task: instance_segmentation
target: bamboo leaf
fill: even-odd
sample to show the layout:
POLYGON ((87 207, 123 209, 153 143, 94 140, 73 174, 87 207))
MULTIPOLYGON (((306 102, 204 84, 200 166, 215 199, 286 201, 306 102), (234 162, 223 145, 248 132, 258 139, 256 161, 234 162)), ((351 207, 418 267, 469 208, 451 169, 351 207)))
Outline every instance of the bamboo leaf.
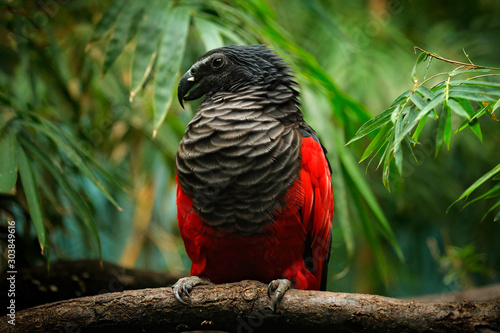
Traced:
POLYGON ((396 124, 397 118, 398 120, 401 116, 401 111, 402 113, 401 107, 399 104, 393 111, 391 114, 391 118, 390 119, 393 124, 396 124))
POLYGON ((161 125, 165 118, 168 109, 172 101, 172 94, 176 79, 176 75, 180 67, 186 43, 190 17, 188 8, 177 6, 172 8, 168 20, 161 42, 158 57, 157 71, 155 75, 154 104, 154 122, 155 130, 161 125))
POLYGON ((480 127, 479 121, 476 119, 474 119, 468 123, 469 126, 473 132, 479 139, 482 143, 483 138, 482 135, 482 131, 480 127))
POLYGON ((95 40, 100 38, 114 26, 119 16, 130 0, 123 0, 119 1, 112 1, 111 3, 104 12, 101 19, 97 25, 94 31, 93 38, 91 39, 95 40))
POLYGON ((145 4, 145 1, 131 1, 125 7, 118 18, 114 31, 106 52, 102 72, 104 76, 124 49, 131 37, 134 25, 136 22, 135 18, 142 9, 145 4))
POLYGON ((132 97, 139 90, 150 73, 153 61, 153 54, 157 51, 162 30, 167 18, 167 8, 171 1, 159 0, 153 0, 146 8, 144 16, 139 25, 137 41, 132 66, 132 97))
POLYGON ((195 17, 194 22, 200 35, 204 45, 206 51, 216 48, 222 47, 224 44, 220 33, 219 26, 210 21, 199 17, 195 17))
POLYGON ((464 208, 468 206, 473 203, 483 199, 489 199, 500 195, 500 184, 497 184, 496 186, 479 196, 470 201, 464 205, 464 208))
POLYGON ((449 76, 453 77, 456 76, 463 74, 482 73, 492 72, 491 71, 491 69, 473 69, 475 70, 469 69, 465 69, 467 70, 461 70, 453 71, 449 73, 449 76))
MULTIPOLYGON (((471 129, 473 132, 480 140, 482 143, 482 133, 479 122, 478 122, 477 118, 474 118, 474 117, 476 113, 473 108, 470 101, 466 99, 459 99, 459 103, 471 118, 471 120, 467 122, 467 124, 471 129)), ((460 127, 459 130, 461 130, 460 127)))
POLYGON ((446 111, 447 107, 445 106, 440 115, 440 116, 437 129, 436 138, 435 152, 435 156, 437 156, 441 147, 443 142, 445 142, 445 137, 446 129, 448 121, 448 114, 446 111))
POLYGON ((412 95, 411 93, 410 99, 415 105, 420 110, 424 108, 427 103, 424 100, 419 94, 415 93, 413 93, 412 95))
POLYGON ((475 182, 461 194, 461 195, 456 201, 452 203, 448 209, 449 210, 454 204, 463 199, 468 197, 471 193, 488 180, 497 174, 500 173, 500 164, 496 166, 491 170, 485 174, 475 182))
POLYGON ((390 105, 389 109, 406 101, 411 94, 412 94, 412 90, 408 90, 406 91, 395 99, 393 103, 390 105))
POLYGON ((446 121, 444 131, 444 135, 443 137, 448 149, 448 151, 450 147, 451 133, 451 109, 447 106, 443 108, 442 113, 446 113, 446 121))
POLYGON ((18 169, 17 152, 15 137, 14 133, 10 132, 0 137, 0 193, 13 194, 15 191, 15 187, 17 180, 18 169))
POLYGON ((449 97, 459 98, 480 102, 495 102, 496 100, 495 98, 488 95, 479 94, 477 93, 465 90, 457 89, 453 89, 453 86, 450 90, 449 97))
POLYGON ((418 139, 422 130, 423 129, 428 118, 428 114, 422 118, 418 124, 417 128, 414 133, 413 132, 412 139, 417 142, 418 142, 418 139))
POLYGON ((21 146, 17 145, 17 154, 20 178, 26 197, 31 218, 39 241, 42 253, 46 253, 48 250, 48 241, 42 213, 39 194, 36 183, 36 179, 34 176, 31 164, 21 146))
POLYGON ((378 151, 382 145, 383 146, 388 140, 387 133, 391 130, 391 126, 388 125, 390 124, 386 124, 379 132, 371 142, 365 150, 359 162, 363 161, 371 155, 374 151, 378 151))
POLYGON ((491 113, 494 113, 500 106, 500 98, 499 98, 492 108, 491 113))
POLYGON ((64 171, 60 169, 59 165, 53 161, 49 155, 42 154, 42 149, 36 145, 36 144, 25 139, 21 139, 25 148, 47 169, 70 200, 73 205, 76 209, 80 218, 84 224, 91 233, 93 237, 96 241, 98 246, 99 255, 101 258, 102 252, 100 238, 95 220, 88 206, 73 185, 68 181, 67 176, 64 171))
POLYGON ((421 119, 431 111, 437 106, 442 103, 443 103, 445 97, 444 93, 440 93, 421 110, 411 123, 408 123, 395 139, 395 143, 400 141, 408 134, 412 131, 415 126, 417 126, 421 119))
POLYGON ((82 173, 86 177, 92 182, 117 209, 121 211, 123 210, 105 188, 102 184, 97 178, 88 166, 83 159, 73 147, 69 144, 60 136, 49 128, 43 125, 39 125, 35 123, 31 122, 22 122, 25 124, 33 128, 39 132, 45 135, 53 141, 66 155, 73 163, 82 173))
POLYGON ((420 63, 427 57, 428 53, 424 51, 425 52, 421 52, 417 59, 415 64, 412 70, 411 77, 413 82, 418 82, 417 72, 417 68, 420 63))
POLYGON ((220 33, 232 42, 232 43, 237 44, 246 44, 246 41, 243 39, 232 30, 231 29, 230 27, 222 26, 222 24, 219 28, 220 33))
POLYGON ((436 93, 430 90, 424 86, 423 85, 419 85, 416 90, 418 92, 423 95, 423 97, 429 100, 431 100, 435 98, 436 97, 436 93))
POLYGON ((343 165, 360 194, 376 217, 383 234, 391 245, 402 262, 404 260, 404 256, 401 250, 389 223, 377 201, 366 180, 363 176, 351 154, 346 153, 344 146, 339 151, 339 155, 343 165))
POLYGON ((347 144, 347 145, 360 139, 375 130, 381 127, 386 125, 391 119, 391 117, 393 110, 390 108, 383 112, 368 121, 359 128, 355 135, 347 144))
MULTIPOLYGON (((499 87, 495 87, 476 85, 458 84, 460 85, 451 85, 450 88, 450 92, 466 92, 472 94, 485 95, 489 95, 497 97, 500 96, 500 85, 499 87)), ((452 80, 450 84, 454 83, 452 80)), ((475 83, 477 82, 473 81, 471 82, 475 83)))
POLYGON ((342 194, 347 192, 347 186, 344 174, 343 175, 342 167, 338 152, 340 149, 344 149, 342 143, 342 138, 338 135, 332 132, 333 140, 329 141, 335 145, 334 149, 330 149, 329 154, 328 154, 332 169, 332 176, 331 176, 333 188, 335 189, 335 215, 342 231, 349 259, 353 256, 355 247, 355 242, 351 224, 351 220, 349 217, 349 207, 346 195, 342 194))
MULTIPOLYGON (((483 222, 487 215, 497 208, 500 207, 500 200, 498 200, 493 206, 488 209, 488 211, 484 214, 482 219, 481 220, 483 222)), ((500 210, 494 218, 494 222, 500 221, 500 210)))
POLYGON ((463 108, 461 104, 454 99, 452 98, 451 97, 448 101, 448 105, 454 113, 470 121, 471 117, 467 111, 463 108))
POLYGON ((454 85, 466 86, 470 85, 471 86, 480 86, 496 88, 495 90, 496 90, 500 89, 500 84, 499 82, 487 81, 478 80, 474 80, 468 79, 470 80, 452 80, 450 83, 454 85))
POLYGON ((112 175, 102 166, 94 160, 87 150, 83 149, 81 145, 75 138, 59 128, 51 122, 46 119, 35 114, 31 112, 31 115, 37 118, 41 123, 41 124, 54 133, 56 133, 63 139, 65 139, 72 148, 75 149, 76 153, 85 158, 85 160, 95 166, 108 180, 112 182, 119 187, 123 188, 124 184, 118 180, 112 175))
MULTIPOLYGON (((403 152, 401 148, 401 141, 394 143, 393 149, 393 153, 396 167, 400 175, 402 175, 402 166, 403 152)), ((402 127, 403 122, 402 120, 402 116, 397 119, 394 127, 395 131, 395 137, 399 136, 397 135, 401 132, 403 125, 402 127)), ((409 108, 404 108, 407 109, 411 109, 409 108)))

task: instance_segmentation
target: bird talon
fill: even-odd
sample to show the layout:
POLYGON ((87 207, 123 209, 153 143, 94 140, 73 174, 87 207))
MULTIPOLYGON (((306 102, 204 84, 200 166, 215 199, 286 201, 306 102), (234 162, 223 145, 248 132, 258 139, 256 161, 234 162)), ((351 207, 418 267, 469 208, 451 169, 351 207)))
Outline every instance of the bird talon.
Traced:
POLYGON ((190 292, 195 286, 212 283, 208 279, 195 276, 189 276, 191 277, 180 278, 172 287, 174 296, 176 300, 183 304, 187 305, 187 303, 181 298, 184 293, 187 297, 191 297, 190 292))
POLYGON ((191 287, 185 284, 184 284, 182 288, 183 291, 186 296, 190 297, 190 293, 189 292, 191 289, 191 287))
POLYGON ((278 279, 270 282, 268 286, 267 292, 269 297, 271 298, 271 293, 273 292, 275 293, 274 298, 272 304, 272 308, 274 312, 276 312, 278 306, 285 294, 288 289, 290 289, 291 285, 291 281, 287 279, 278 279))
POLYGON ((187 305, 187 304, 181 297, 177 291, 174 291, 174 296, 176 299, 176 300, 185 305, 187 305))

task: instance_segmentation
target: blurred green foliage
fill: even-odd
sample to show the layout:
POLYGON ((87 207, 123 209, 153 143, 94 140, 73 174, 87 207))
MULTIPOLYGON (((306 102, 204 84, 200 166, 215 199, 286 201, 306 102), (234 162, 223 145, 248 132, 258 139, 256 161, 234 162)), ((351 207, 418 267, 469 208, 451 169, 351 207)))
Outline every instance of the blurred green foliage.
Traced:
MULTIPOLYGON (((189 263, 176 227, 174 161, 177 145, 197 105, 191 102, 183 112, 173 97, 179 77, 205 50, 231 43, 267 43, 291 64, 301 85, 303 112, 329 151, 335 196, 334 239, 329 290, 379 293, 396 296, 444 291, 450 289, 449 276, 463 276, 454 287, 464 287, 498 281, 500 254, 496 249, 500 225, 482 217, 493 206, 489 200, 480 200, 460 210, 456 206, 446 209, 482 176, 495 171, 499 161, 498 123, 491 117, 478 117, 482 141, 477 138, 477 131, 459 131, 452 141, 441 131, 447 147, 434 159, 439 121, 422 126, 413 154, 400 156, 396 167, 389 165, 384 178, 391 183, 392 194, 385 189, 376 165, 357 164, 377 133, 366 133, 366 137, 346 146, 362 125, 384 110, 405 91, 413 89, 412 69, 418 56, 413 53, 414 44, 450 59, 468 62, 461 49, 465 49, 475 64, 500 67, 496 46, 500 41, 500 3, 485 0, 457 6, 454 2, 413 2, 388 0, 350 1, 210 0, 162 1, 53 1, 34 3, 13 0, 0 2, 0 53, 2 60, 0 75, 0 217, 2 227, 9 218, 17 220, 19 265, 41 264, 40 245, 54 258, 99 257, 124 265, 188 273, 189 263), (436 247, 451 258, 452 265, 433 257, 426 241, 430 237, 436 240, 436 247), (459 273, 451 273, 457 262, 468 262, 459 273), (475 251, 485 254, 474 258, 475 251)), ((498 185, 486 180, 480 184, 484 199, 498 192, 498 185)), ((433 71, 449 73, 453 70, 447 63, 433 61, 433 71)), ((448 117, 442 128, 459 128, 463 125, 448 117)))

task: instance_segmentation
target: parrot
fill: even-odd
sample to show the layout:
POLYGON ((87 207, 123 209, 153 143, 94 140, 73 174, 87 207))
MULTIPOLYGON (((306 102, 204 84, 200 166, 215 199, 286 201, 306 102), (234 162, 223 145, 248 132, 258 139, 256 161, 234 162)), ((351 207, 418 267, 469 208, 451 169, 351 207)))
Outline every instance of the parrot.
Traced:
POLYGON ((198 285, 257 280, 268 285, 267 291, 275 311, 287 290, 294 288, 302 290, 326 290, 327 270, 332 240, 333 194, 330 165, 326 156, 327 151, 320 142, 316 133, 305 121, 300 108, 300 87, 289 64, 266 45, 230 45, 210 50, 199 58, 180 79, 177 92, 180 105, 184 108, 183 101, 192 101, 204 97, 181 139, 176 156, 176 198, 178 226, 187 254, 192 262, 190 276, 181 279, 173 285, 174 296, 179 302, 187 304, 183 299, 198 285))

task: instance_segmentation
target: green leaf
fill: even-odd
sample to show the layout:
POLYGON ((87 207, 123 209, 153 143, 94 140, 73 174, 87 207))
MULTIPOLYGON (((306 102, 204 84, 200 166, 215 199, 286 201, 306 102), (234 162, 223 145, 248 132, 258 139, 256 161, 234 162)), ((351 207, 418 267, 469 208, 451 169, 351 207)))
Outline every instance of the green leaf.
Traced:
POLYGON ((391 120, 391 116, 393 112, 392 107, 383 112, 368 121, 359 128, 355 135, 347 144, 348 145, 360 139, 375 130, 381 127, 386 125, 391 120))
POLYGON ((500 98, 499 98, 492 108, 491 113, 494 113, 500 106, 500 98))
POLYGON ((449 73, 449 76, 453 77, 458 75, 465 74, 480 73, 484 73, 491 72, 491 69, 473 69, 475 70, 469 69, 465 69, 467 70, 461 70, 453 71, 449 73))
POLYGON ((420 110, 424 108, 427 103, 424 100, 419 94, 415 93, 413 93, 412 95, 411 93, 410 99, 415 105, 420 110))
POLYGON ((342 144, 342 139, 339 135, 332 132, 333 140, 328 141, 335 145, 329 151, 328 157, 332 168, 332 185, 336 192, 334 193, 335 199, 335 217, 339 223, 342 231, 349 259, 353 256, 355 247, 354 235, 352 229, 352 223, 349 217, 349 207, 346 195, 342 194, 347 192, 347 186, 339 155, 339 150, 344 148, 342 144))
POLYGON ((479 122, 477 119, 473 119, 470 123, 469 121, 469 126, 473 132, 479 139, 482 143, 483 136, 482 138, 482 133, 479 122))
POLYGON ((440 93, 423 108, 418 114, 411 123, 408 123, 395 139, 395 143, 402 141, 404 137, 412 131, 415 126, 420 122, 422 118, 435 108, 437 106, 442 103, 443 103, 445 97, 444 93, 440 93))
MULTIPOLYGON (((480 140, 482 143, 482 133, 479 122, 478 122, 477 118, 472 118, 474 117, 476 113, 473 108, 470 101, 466 99, 459 99, 459 103, 471 118, 471 120, 465 124, 471 128, 473 132, 480 140)), ((461 128, 458 129, 461 130, 461 128)))
POLYGON ((23 143, 25 149, 29 151, 50 173, 67 196, 77 211, 81 220, 91 233, 93 237, 96 241, 98 246, 99 256, 102 255, 100 238, 94 218, 88 206, 81 196, 71 183, 67 177, 67 174, 62 170, 58 164, 51 159, 50 155, 46 155, 42 153, 42 149, 32 142, 30 140, 21 138, 21 142, 23 143))
POLYGON ((452 98, 451 97, 448 101, 448 105, 454 113, 470 121, 471 117, 467 111, 463 108, 461 104, 454 99, 452 98))
POLYGON ((18 144, 17 154, 20 178, 27 201, 30 214, 40 245, 42 253, 48 252, 48 242, 40 203, 40 199, 36 183, 36 179, 33 173, 32 167, 23 149, 18 144))
MULTIPOLYGON (((481 220, 483 222, 487 215, 497 208, 500 207, 500 200, 498 200, 493 206, 489 208, 487 212, 484 214, 482 219, 481 220)), ((494 222, 496 222, 500 220, 500 210, 494 218, 494 222)))
POLYGON ((450 109, 445 106, 442 111, 440 115, 436 136, 435 156, 437 156, 441 147, 443 142, 446 142, 446 137, 448 128, 448 124, 449 122, 451 126, 451 117, 448 117, 448 113, 447 108, 448 110, 450 109))
POLYGON ((417 66, 427 57, 428 53, 424 51, 425 52, 421 52, 417 59, 415 64, 412 70, 411 77, 413 82, 418 82, 417 71, 417 66))
MULTIPOLYGON (((43 126, 46 126, 48 130, 58 134, 62 139, 66 140, 71 147, 75 149, 76 153, 83 157, 87 161, 91 164, 95 166, 107 179, 112 182, 119 187, 124 188, 124 184, 122 183, 113 176, 107 170, 94 160, 87 150, 82 148, 82 146, 75 138, 59 128, 51 122, 44 118, 34 113, 29 114, 33 116, 39 120, 43 126)), ((118 208, 121 212, 121 208, 117 207, 118 208)))
POLYGON ((137 14, 142 10, 145 3, 144 1, 131 1, 124 9, 119 17, 111 39, 106 52, 102 72, 104 76, 121 53, 130 39, 133 31, 133 26, 136 21, 137 14))
POLYGON ((340 158, 345 169, 354 183, 360 194, 376 217, 378 221, 384 236, 389 242, 400 259, 403 260, 404 256, 398 244, 390 225, 376 199, 366 180, 363 176, 351 154, 346 153, 344 147, 338 151, 340 158))
POLYGON ((383 146, 388 140, 387 133, 393 128, 391 127, 388 122, 379 132, 371 142, 365 150, 359 162, 363 161, 371 155, 374 151, 378 151, 382 145, 383 146))
POLYGON ((153 63, 153 55, 158 49, 162 28, 165 24, 167 19, 167 8, 171 1, 159 0, 153 0, 146 8, 144 16, 139 25, 138 29, 137 40, 132 66, 132 78, 131 93, 132 97, 141 87, 151 71, 153 63))
POLYGON ((177 6, 172 8, 168 20, 161 42, 157 63, 157 70, 155 74, 154 105, 154 122, 155 130, 161 125, 165 118, 168 109, 172 101, 172 95, 176 80, 176 75, 179 70, 184 52, 188 32, 190 15, 188 8, 177 6))
POLYGON ((471 193, 488 180, 494 176, 498 173, 500 173, 500 164, 496 166, 491 170, 485 174, 475 182, 468 188, 467 188, 457 200, 451 204, 448 210, 456 203, 461 200, 468 197, 471 193))
POLYGON ((425 98, 429 100, 431 100, 435 98, 437 94, 429 89, 422 85, 419 85, 416 90, 418 92, 425 98))
POLYGON ((446 115, 446 122, 444 132, 444 141, 446 144, 449 151, 450 146, 451 134, 451 109, 447 106, 445 107, 444 107, 441 114, 445 113, 446 115))
POLYGON ((446 143, 446 147, 450 150, 451 132, 451 110, 447 105, 440 114, 446 113, 446 124, 444 128, 444 142, 446 143))
MULTIPOLYGON (((401 142, 396 142, 393 147, 393 153, 396 167, 400 175, 402 175, 402 166, 403 152, 401 148, 401 142)), ((395 130, 394 134, 396 137, 400 133, 401 129, 402 131, 403 117, 401 116, 397 118, 394 128, 395 130)), ((407 110, 411 108, 406 108, 403 110, 407 110)))
POLYGON ((391 114, 391 119, 390 119, 393 124, 396 124, 397 118, 398 120, 401 116, 402 110, 400 105, 398 105, 393 111, 391 114))
POLYGON ((32 122, 22 122, 25 124, 33 128, 39 132, 45 135, 53 141, 66 155, 73 163, 82 173, 86 177, 90 180, 117 209, 121 211, 123 210, 105 188, 82 158, 74 148, 64 140, 64 138, 50 128, 44 125, 40 125, 32 122))
MULTIPOLYGON (((485 95, 489 95, 497 97, 500 96, 500 86, 498 87, 494 87, 475 85, 460 84, 458 85, 451 85, 450 88, 450 93, 459 91, 462 92, 466 92, 472 94, 485 95)), ((456 82, 452 81, 449 83, 452 84, 456 82)), ((472 83, 477 83, 474 81, 472 81, 472 83)))
POLYGON ((221 47, 225 44, 222 39, 218 25, 208 20, 198 17, 194 17, 194 22, 196 26, 205 47, 205 50, 208 51, 212 49, 221 47))
POLYGON ((484 193, 470 201, 464 205, 464 208, 468 206, 473 203, 483 199, 490 199, 492 198, 500 195, 500 184, 497 184, 496 186, 484 193))
POLYGON ((456 87, 450 87, 449 97, 461 98, 469 100, 471 100, 479 102, 495 102, 496 100, 495 98, 488 95, 480 94, 463 89, 453 89, 456 87))
POLYGON ((231 41, 232 43, 237 44, 246 44, 246 41, 243 39, 230 28, 233 28, 234 26, 229 27, 223 26, 219 26, 219 30, 221 34, 231 41))
POLYGON ((498 82, 487 81, 475 80, 467 79, 469 80, 453 80, 449 83, 453 85, 468 86, 466 85, 474 86, 478 86, 491 87, 496 88, 496 90, 500 89, 500 83, 498 82))
POLYGON ((13 194, 15 190, 15 186, 17 181, 18 168, 17 153, 15 137, 14 133, 10 132, 0 137, 0 193, 13 194))
POLYGON ((422 130, 423 129, 428 118, 428 114, 422 118, 418 124, 417 128, 414 133, 413 132, 412 139, 417 142, 418 142, 418 139, 422 130))
POLYGON ((390 109, 395 106, 407 101, 407 100, 412 93, 412 90, 408 90, 406 91, 395 99, 393 103, 390 105, 389 109, 390 109))
POLYGON ((119 16, 130 0, 121 0, 119 1, 112 1, 103 14, 101 19, 97 25, 94 31, 93 38, 91 39, 95 40, 100 38, 114 26, 119 16))

